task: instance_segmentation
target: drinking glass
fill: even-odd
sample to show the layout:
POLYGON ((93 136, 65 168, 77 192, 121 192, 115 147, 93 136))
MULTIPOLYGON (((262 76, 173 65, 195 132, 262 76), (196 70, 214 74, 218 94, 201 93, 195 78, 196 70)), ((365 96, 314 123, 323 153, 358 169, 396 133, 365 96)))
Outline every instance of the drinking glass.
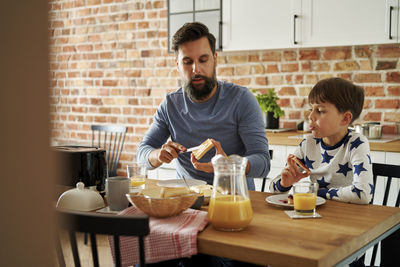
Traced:
POLYGON ((147 177, 147 169, 145 165, 146 164, 138 163, 133 163, 127 166, 127 175, 129 179, 130 177, 131 192, 137 192, 144 188, 147 177))
POLYGON ((293 194, 294 208, 296 215, 305 216, 314 216, 316 209, 316 203, 318 188, 318 183, 314 182, 300 182, 293 185, 293 194))
POLYGON ((110 210, 117 211, 122 210, 128 207, 129 202, 125 195, 129 192, 129 179, 125 177, 111 177, 106 179, 106 190, 107 200, 110 210))

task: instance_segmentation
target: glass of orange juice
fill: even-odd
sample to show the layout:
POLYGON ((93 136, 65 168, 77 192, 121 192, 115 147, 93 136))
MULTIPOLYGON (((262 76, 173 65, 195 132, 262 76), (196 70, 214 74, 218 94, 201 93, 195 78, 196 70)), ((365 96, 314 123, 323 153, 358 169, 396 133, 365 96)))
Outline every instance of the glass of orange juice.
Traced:
POLYGON ((247 159, 236 155, 232 155, 229 157, 217 155, 212 160, 214 171, 213 189, 209 204, 208 215, 209 220, 215 229, 225 231, 238 231, 242 230, 249 225, 253 217, 253 213, 249 197, 245 173, 245 171, 247 164, 247 159))
POLYGON ((127 166, 127 175, 129 179, 130 177, 131 192, 137 192, 144 188, 147 176, 147 169, 145 165, 146 164, 138 163, 133 163, 127 166))
POLYGON ((294 208, 296 215, 305 216, 311 216, 315 215, 316 207, 316 203, 318 188, 318 183, 314 182, 301 182, 293 184, 293 194, 294 208))

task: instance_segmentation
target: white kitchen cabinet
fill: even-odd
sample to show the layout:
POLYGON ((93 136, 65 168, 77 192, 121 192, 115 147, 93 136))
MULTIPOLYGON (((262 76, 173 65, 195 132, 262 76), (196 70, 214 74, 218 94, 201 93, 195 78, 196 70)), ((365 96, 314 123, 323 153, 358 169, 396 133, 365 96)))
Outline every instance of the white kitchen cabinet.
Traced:
POLYGON ((300 12, 301 1, 295 0, 252 0, 248 1, 238 0, 223 0, 223 40, 223 51, 244 50, 255 50, 288 47, 295 47, 294 41, 294 16, 296 12, 300 12))
POLYGON ((322 1, 314 0, 302 0, 302 14, 299 19, 302 21, 302 35, 298 45, 305 47, 328 46, 355 45, 385 43, 394 43, 398 42, 398 23, 399 1, 395 0, 326 0, 322 1))
POLYGON ((393 43, 400 42, 399 33, 399 0, 286 0, 251 0, 247 1, 239 0, 223 0, 222 45, 224 51, 247 50, 256 50, 280 48, 311 47, 393 43))
POLYGON ((385 152, 381 151, 371 151, 370 156, 371 154, 371 161, 377 163, 385 163, 385 152))

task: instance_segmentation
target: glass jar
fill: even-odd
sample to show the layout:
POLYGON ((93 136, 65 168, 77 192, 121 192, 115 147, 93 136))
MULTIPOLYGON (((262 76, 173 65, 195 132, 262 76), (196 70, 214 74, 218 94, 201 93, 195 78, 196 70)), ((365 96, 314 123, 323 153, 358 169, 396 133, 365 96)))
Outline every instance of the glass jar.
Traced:
POLYGON ((382 129, 381 125, 370 125, 369 128, 369 138, 372 139, 380 139, 382 135, 382 129))
POLYGON ((209 204, 208 215, 209 220, 215 229, 226 231, 239 231, 244 229, 251 221, 253 217, 253 213, 249 196, 245 172, 248 160, 235 154, 228 157, 220 155, 216 155, 212 160, 214 171, 214 176, 213 189, 209 204))

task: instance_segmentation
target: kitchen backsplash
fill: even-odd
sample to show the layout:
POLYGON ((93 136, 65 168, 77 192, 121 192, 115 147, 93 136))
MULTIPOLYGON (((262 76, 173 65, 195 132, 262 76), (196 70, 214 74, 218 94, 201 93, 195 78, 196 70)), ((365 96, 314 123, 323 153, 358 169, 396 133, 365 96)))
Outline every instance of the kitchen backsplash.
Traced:
MULTIPOLYGON (((50 79, 50 99, 52 144, 90 144, 91 137, 90 124, 121 124, 129 127, 124 149, 121 160, 123 166, 135 159, 137 146, 150 124, 157 107, 168 92, 176 90, 180 83, 173 54, 167 52, 168 42, 167 1, 107 0, 49 1, 50 79)), ((328 77, 336 76, 351 80, 365 88, 366 96, 363 114, 358 122, 371 121, 378 121, 383 125, 383 133, 397 133, 396 122, 400 122, 400 45, 382 45, 376 44, 361 46, 308 48, 234 52, 218 52, 217 78, 262 91, 273 87, 280 98, 279 104, 285 111, 285 116, 281 119, 280 128, 294 127, 303 120, 308 110, 307 101, 308 92, 318 80, 328 77)))

